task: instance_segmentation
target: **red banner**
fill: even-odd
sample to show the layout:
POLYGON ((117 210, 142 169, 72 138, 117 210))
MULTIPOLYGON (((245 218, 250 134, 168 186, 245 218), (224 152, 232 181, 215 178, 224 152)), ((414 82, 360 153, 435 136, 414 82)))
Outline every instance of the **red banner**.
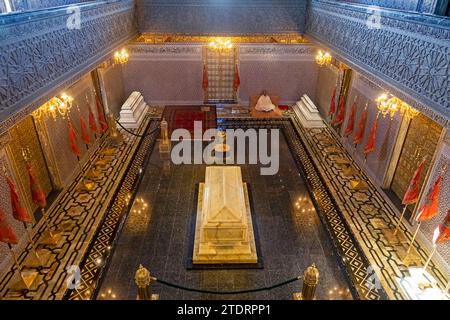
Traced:
POLYGON ((108 125, 105 117, 104 110, 103 106, 97 94, 95 94, 96 105, 97 107, 98 119, 100 126, 101 132, 99 133, 105 133, 108 129, 108 125))
POLYGON ((339 104, 338 113, 336 117, 332 123, 333 126, 336 126, 340 124, 344 121, 345 113, 345 102, 344 95, 342 95, 340 99, 339 104))
POLYGON ((336 86, 335 86, 333 91, 331 100, 328 114, 330 116, 334 115, 335 111, 335 100, 336 90, 336 86))
POLYGON ((83 116, 82 116, 80 112, 80 121, 81 135, 82 139, 86 145, 89 145, 90 143, 90 137, 89 133, 87 129, 86 123, 83 116))
POLYGON ((81 152, 78 146, 77 142, 77 138, 75 130, 73 127, 71 120, 68 120, 69 138, 69 142, 72 153, 76 155, 76 156, 80 156, 81 154, 81 152))
POLYGON ((433 218, 439 211, 439 197, 441 185, 442 178, 440 175, 436 180, 429 192, 424 203, 420 208, 416 220, 420 222, 429 220, 433 218))
POLYGON ((237 91, 240 85, 240 78, 239 74, 238 65, 236 64, 235 63, 234 79, 233 84, 233 88, 236 92, 237 91))
POLYGON ((95 119, 95 117, 90 105, 88 106, 89 112, 89 125, 91 132, 96 133, 97 131, 97 125, 95 119))
POLYGON ((23 222, 28 223, 32 221, 30 216, 22 206, 21 206, 18 193, 16 188, 14 184, 11 179, 7 177, 6 179, 10 190, 10 194, 12 209, 13 217, 17 220, 23 222))
POLYGON ((440 224, 438 227, 438 235, 435 240, 435 244, 440 243, 450 240, 450 208, 449 210, 443 224, 440 224))
POLYGON ((403 197, 402 204, 407 205, 416 203, 418 199, 419 195, 419 185, 421 173, 422 172, 424 167, 425 159, 423 159, 420 163, 418 167, 415 171, 410 182, 407 190, 403 197))
POLYGON ((365 146, 364 151, 365 154, 368 154, 376 150, 376 134, 377 128, 378 116, 374 121, 371 128, 369 135, 369 138, 365 146))
POLYGON ((2 242, 12 244, 16 244, 18 243, 16 234, 15 233, 11 225, 7 222, 5 213, 4 213, 3 209, 0 208, 0 242, 2 242))
POLYGON ((39 182, 34 173, 31 166, 27 163, 27 168, 29 176, 29 181, 32 198, 33 203, 37 205, 42 208, 45 208, 46 204, 46 197, 44 192, 41 187, 39 182))
POLYGON ((353 103, 351 111, 347 124, 346 128, 343 135, 347 137, 353 133, 355 120, 356 112, 357 100, 355 99, 354 103, 353 103))
POLYGON ((208 77, 208 72, 206 64, 204 64, 203 67, 203 73, 202 86, 203 90, 207 90, 209 86, 208 77))
POLYGON ((358 126, 358 130, 354 138, 353 143, 354 144, 359 144, 362 140, 364 136, 365 130, 366 121, 367 115, 367 111, 368 110, 364 109, 359 122, 358 126))

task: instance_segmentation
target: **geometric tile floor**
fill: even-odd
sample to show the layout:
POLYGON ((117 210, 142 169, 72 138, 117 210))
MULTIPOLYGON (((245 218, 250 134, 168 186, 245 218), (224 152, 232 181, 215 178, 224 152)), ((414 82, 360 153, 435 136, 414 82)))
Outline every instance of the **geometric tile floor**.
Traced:
MULTIPOLYGON (((351 160, 350 156, 328 127, 317 129, 307 129, 301 126, 293 115, 292 120, 320 173, 328 187, 345 219, 350 222, 351 230, 380 280, 383 287, 390 299, 412 299, 402 288, 396 278, 401 279, 409 277, 409 269, 402 261, 402 253, 406 250, 401 247, 391 245, 384 236, 383 229, 395 227, 398 216, 392 207, 385 201, 383 197, 357 164, 353 164, 354 169, 361 180, 368 184, 367 190, 359 191, 351 189, 350 180, 356 176, 345 176, 342 169, 335 160, 341 158, 351 160), (339 149, 338 154, 330 154, 330 145, 339 149)), ((441 270, 431 261, 427 271, 434 277, 437 282, 436 290, 444 290, 449 280, 441 270)), ((421 260, 420 266, 427 260, 429 252, 416 240, 413 246, 421 260)), ((412 235, 402 222, 401 231, 409 241, 412 235)))
MULTIPOLYGON (((196 184, 204 182, 206 165, 171 165, 170 169, 164 170, 164 160, 159 156, 158 148, 154 148, 148 163, 144 168, 143 177, 137 191, 136 199, 116 243, 113 255, 97 294, 97 299, 135 299, 137 292, 133 277, 140 263, 146 266, 155 277, 184 286, 216 291, 237 291, 272 285, 299 275, 314 262, 320 271, 320 279, 316 294, 318 299, 352 299, 353 288, 346 272, 345 266, 337 253, 326 228, 322 222, 311 200, 304 178, 300 175, 286 139, 280 136, 280 171, 274 176, 260 176, 260 165, 240 165, 243 179, 248 185, 253 219, 263 260, 263 269, 188 270, 186 266, 192 239, 192 225, 196 210, 196 184)), ((159 283, 152 285, 153 292, 159 294, 162 299, 292 299, 292 293, 300 291, 301 281, 268 291, 229 295, 195 293, 172 288, 159 283)), ((238 121, 236 125, 246 127, 246 121, 238 121)), ((264 128, 264 121, 256 123, 264 128)), ((232 126, 232 121, 224 126, 232 126)))
MULTIPOLYGON (((10 290, 12 286, 19 280, 15 265, 0 277, 0 299, 36 299, 45 300, 62 299, 66 293, 68 286, 67 281, 75 267, 80 265, 87 251, 91 251, 92 247, 90 245, 98 227, 102 222, 108 208, 107 205, 113 197, 129 164, 134 159, 136 150, 141 139, 123 132, 123 142, 113 146, 108 138, 104 139, 83 168, 84 173, 88 172, 92 164, 96 164, 96 169, 99 174, 94 180, 94 187, 90 190, 84 190, 80 189, 83 174, 79 174, 70 185, 61 192, 48 210, 47 215, 53 230, 57 227, 61 234, 61 238, 56 245, 41 245, 37 247, 47 252, 50 257, 48 264, 43 267, 35 270, 39 272, 38 276, 30 290, 20 291, 10 290)), ((46 228, 40 223, 33 238, 35 242, 39 242, 46 228)), ((26 248, 17 258, 21 264, 30 255, 31 245, 26 248)), ((150 119, 148 116, 137 132, 143 132, 149 123, 150 119)))

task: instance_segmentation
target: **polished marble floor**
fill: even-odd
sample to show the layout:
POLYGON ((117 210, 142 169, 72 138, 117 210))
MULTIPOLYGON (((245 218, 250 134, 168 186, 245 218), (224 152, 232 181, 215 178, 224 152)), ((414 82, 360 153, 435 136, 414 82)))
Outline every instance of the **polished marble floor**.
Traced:
MULTIPOLYGON (((261 176, 258 165, 241 165, 244 181, 249 184, 255 218, 264 264, 264 269, 192 270, 186 270, 192 221, 195 205, 195 194, 196 184, 204 181, 205 165, 172 165, 168 171, 155 146, 148 164, 143 173, 143 178, 138 188, 137 196, 116 244, 110 264, 106 272, 97 296, 98 299, 135 299, 137 292, 134 282, 134 274, 140 263, 148 268, 155 277, 184 286, 209 290, 230 291, 249 289, 272 285, 299 275, 314 262, 320 271, 320 280, 316 295, 320 299, 352 299, 348 279, 335 253, 327 232, 324 228, 313 206, 285 139, 280 134, 280 170, 276 176, 261 176)), ((292 299, 292 294, 301 290, 301 282, 297 281, 288 285, 269 291, 248 294, 230 295, 215 295, 189 292, 171 288, 157 283, 152 286, 154 293, 159 293, 162 299, 292 299)))

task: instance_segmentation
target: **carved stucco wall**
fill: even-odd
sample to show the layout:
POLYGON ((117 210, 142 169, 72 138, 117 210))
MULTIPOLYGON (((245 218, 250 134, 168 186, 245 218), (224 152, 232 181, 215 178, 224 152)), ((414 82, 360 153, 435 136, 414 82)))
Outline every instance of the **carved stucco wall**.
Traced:
POLYGON ((69 15, 64 8, 11 15, 6 16, 0 29, 0 119, 1 123, 0 132, 4 131, 12 124, 29 113, 58 92, 78 80, 107 56, 111 54, 112 50, 135 35, 137 31, 134 24, 134 0, 124 0, 81 5, 81 29, 67 29, 66 24, 69 15))
POLYGON ((437 0, 337 0, 340 2, 347 2, 366 5, 383 7, 386 8, 391 8, 400 10, 413 11, 432 13, 436 5, 437 0))
POLYGON ((312 0, 310 4, 307 15, 306 33, 333 51, 335 55, 339 55, 347 64, 387 90, 407 102, 444 126, 448 126, 450 115, 450 72, 448 68, 450 57, 448 53, 450 46, 450 20, 437 18, 432 16, 423 16, 403 14, 399 12, 389 12, 381 11, 381 29, 369 28, 366 24, 371 13, 361 7, 322 0, 323 1, 312 0))
MULTIPOLYGON (((152 104, 203 104, 202 75, 202 46, 193 44, 143 45, 136 44, 128 47, 131 53, 131 57, 128 63, 123 66, 124 86, 125 97, 135 90, 142 92, 147 103, 152 104)), ((315 47, 308 45, 242 45, 238 46, 239 56, 239 65, 241 84, 238 94, 239 100, 243 105, 248 105, 250 95, 258 94, 265 88, 270 92, 280 96, 280 103, 293 103, 305 93, 313 97, 315 95, 317 72, 318 67, 314 62, 315 47)))
POLYGON ((214 1, 202 0, 137 0, 138 8, 139 27, 141 32, 204 34, 267 34, 291 32, 304 32, 306 0, 218 0, 214 1))
POLYGON ((74 4, 81 3, 89 2, 93 2, 93 0, 11 0, 11 3, 13 11, 24 11, 41 9, 74 4))

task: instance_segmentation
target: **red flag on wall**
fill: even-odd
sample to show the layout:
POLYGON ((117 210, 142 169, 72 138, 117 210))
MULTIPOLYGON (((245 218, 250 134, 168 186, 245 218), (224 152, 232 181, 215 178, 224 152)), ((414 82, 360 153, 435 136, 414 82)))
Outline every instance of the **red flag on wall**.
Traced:
POLYGON ((440 224, 438 227, 438 234, 435 240, 434 239, 434 243, 441 243, 450 240, 450 208, 449 210, 443 224, 440 224))
POLYGON ((336 117, 332 123, 333 126, 336 126, 342 123, 344 119, 345 115, 345 102, 344 95, 342 95, 340 99, 339 104, 338 113, 336 117))
POLYGON ((2 208, 0 208, 0 242, 2 242, 12 244, 16 244, 18 243, 16 235, 11 225, 7 223, 6 215, 2 208))
POLYGON ((432 187, 427 195, 426 200, 420 208, 416 220, 420 222, 429 220, 433 218, 437 214, 439 210, 439 197, 442 178, 440 175, 436 180, 432 187))
POLYGON ((366 121, 367 115, 367 111, 368 110, 364 109, 359 122, 358 126, 358 130, 354 138, 353 143, 354 144, 359 144, 362 140, 364 136, 365 130, 366 121))
POLYGON ((334 115, 335 111, 335 100, 336 90, 336 86, 335 86, 333 91, 331 100, 328 114, 330 116, 334 115))
POLYGON ((14 184, 11 179, 7 177, 6 179, 10 190, 10 196, 13 216, 16 220, 27 223, 31 222, 31 218, 30 216, 22 206, 21 206, 18 193, 16 188, 14 184))
POLYGON ((97 127, 94 115, 90 105, 88 106, 89 112, 89 125, 91 132, 96 133, 97 131, 97 127))
POLYGON ((76 155, 76 156, 80 156, 81 154, 81 152, 78 146, 77 141, 76 133, 74 128, 73 127, 71 120, 68 120, 69 138, 69 142, 72 153, 76 155))
POLYGON ((415 171, 410 182, 407 190, 403 197, 402 204, 407 205, 417 202, 419 195, 419 185, 421 173, 422 172, 424 167, 425 159, 423 159, 415 171))
POLYGON ((376 134, 377 128, 378 116, 374 121, 371 128, 369 135, 369 138, 365 146, 364 151, 364 152, 366 155, 372 152, 376 149, 376 134))
POLYGON ((31 166, 27 162, 27 168, 29 176, 29 181, 32 198, 33 203, 34 203, 41 207, 41 208, 45 208, 46 204, 46 197, 44 192, 41 187, 39 182, 34 173, 31 166))
POLYGON ((86 145, 89 145, 90 143, 90 137, 89 133, 87 129, 86 123, 84 119, 84 118, 80 112, 80 121, 81 135, 82 139, 86 145))
POLYGON ((238 66, 239 65, 235 64, 234 79, 233 84, 233 88, 236 92, 237 91, 240 85, 240 80, 238 66))
POLYGON ((354 129, 354 124, 355 120, 356 112, 357 99, 355 99, 354 103, 353 103, 351 111, 344 134, 344 136, 348 137, 348 136, 352 134, 354 129))
POLYGON ((108 129, 108 125, 105 116, 103 106, 97 94, 95 94, 95 97, 97 109, 99 123, 100 125, 101 133, 105 133, 108 129))
POLYGON ((203 67, 203 73, 202 86, 203 90, 207 90, 209 86, 208 77, 208 72, 206 64, 204 64, 203 67))

